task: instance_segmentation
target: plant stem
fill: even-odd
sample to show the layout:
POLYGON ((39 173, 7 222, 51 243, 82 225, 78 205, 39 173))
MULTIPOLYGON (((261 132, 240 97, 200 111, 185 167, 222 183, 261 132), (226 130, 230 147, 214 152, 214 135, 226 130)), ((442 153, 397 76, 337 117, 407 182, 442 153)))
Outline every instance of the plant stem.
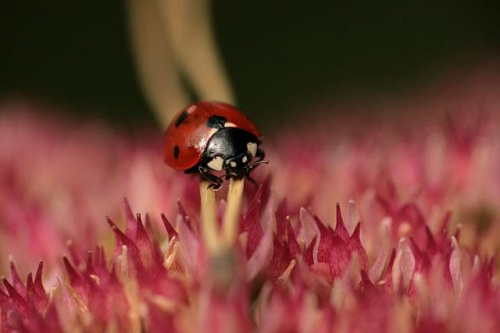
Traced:
POLYGON ((219 249, 221 245, 219 240, 218 233, 216 214, 216 207, 215 192, 210 188, 208 188, 209 182, 204 180, 200 182, 201 210, 201 231, 204 242, 207 249, 210 254, 215 254, 219 249))
POLYGON ((238 179, 231 179, 230 182, 225 213, 223 224, 222 237, 223 242, 225 246, 229 247, 233 247, 236 241, 238 236, 239 222, 239 218, 241 207, 242 196, 244 187, 244 178, 238 179))

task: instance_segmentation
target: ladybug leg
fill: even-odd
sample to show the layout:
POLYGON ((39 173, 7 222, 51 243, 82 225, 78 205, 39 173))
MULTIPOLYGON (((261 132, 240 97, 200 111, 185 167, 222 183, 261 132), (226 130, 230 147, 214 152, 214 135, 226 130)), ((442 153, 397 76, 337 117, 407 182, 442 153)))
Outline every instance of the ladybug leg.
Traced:
POLYGON ((256 153, 256 158, 258 158, 258 160, 253 164, 258 164, 256 165, 263 163, 268 163, 268 161, 264 161, 265 155, 265 151, 261 149, 258 149, 256 153))
POLYGON ((264 160, 265 156, 265 152, 263 150, 259 149, 258 149, 255 157, 259 159, 258 160, 252 164, 248 166, 248 171, 246 175, 245 175, 248 180, 256 186, 260 185, 259 184, 258 182, 253 179, 250 175, 250 172, 258 166, 258 165, 262 164, 266 164, 269 162, 266 160, 264 160))
POLYGON ((247 176, 246 177, 251 183, 257 187, 259 186, 258 182, 251 177, 249 173, 245 175, 247 176))
POLYGON ((258 149, 255 156, 255 157, 259 159, 248 167, 250 171, 254 169, 259 165, 262 164, 267 164, 270 162, 266 160, 264 160, 265 156, 265 154, 264 150, 260 149, 258 149))
POLYGON ((210 173, 208 169, 200 165, 198 169, 201 176, 207 180, 211 182, 211 183, 208 187, 208 188, 212 188, 216 191, 220 189, 221 187, 223 182, 221 178, 214 175, 210 173))
POLYGON ((256 157, 259 158, 259 161, 264 159, 265 157, 265 151, 259 148, 258 150, 257 148, 256 157))

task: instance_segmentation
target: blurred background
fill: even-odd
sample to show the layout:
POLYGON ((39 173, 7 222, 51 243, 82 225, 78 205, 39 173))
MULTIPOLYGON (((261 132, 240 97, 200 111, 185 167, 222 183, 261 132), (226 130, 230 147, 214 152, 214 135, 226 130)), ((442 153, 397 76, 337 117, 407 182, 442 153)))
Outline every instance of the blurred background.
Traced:
MULTIPOLYGON (((500 2, 495 0, 405 1, 324 1, 316 3, 301 1, 250 1, 214 0, 211 5, 216 40, 237 99, 237 104, 261 125, 271 126, 281 122, 292 113, 314 105, 362 96, 400 94, 425 85, 447 73, 483 62, 495 63, 500 54, 500 2)), ((87 0, 79 2, 66 0, 38 1, 6 0, 0 6, 0 99, 26 98, 49 105, 60 106, 77 117, 101 118, 120 127, 154 124, 154 117, 140 87, 133 59, 127 25, 126 4, 122 1, 87 0)))

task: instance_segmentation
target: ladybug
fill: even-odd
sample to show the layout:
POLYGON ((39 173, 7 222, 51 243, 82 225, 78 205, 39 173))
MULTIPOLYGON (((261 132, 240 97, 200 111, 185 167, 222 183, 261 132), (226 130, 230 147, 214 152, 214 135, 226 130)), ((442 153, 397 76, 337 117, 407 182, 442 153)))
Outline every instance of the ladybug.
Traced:
POLYGON ((164 160, 166 164, 177 170, 182 170, 188 173, 196 173, 211 182, 210 187, 216 190, 220 189, 224 179, 245 177, 254 183, 256 182, 249 175, 258 165, 269 162, 264 160, 265 154, 263 150, 259 148, 261 133, 250 119, 236 108, 228 104, 216 102, 201 101, 189 106, 177 115, 167 129, 164 138, 164 160))

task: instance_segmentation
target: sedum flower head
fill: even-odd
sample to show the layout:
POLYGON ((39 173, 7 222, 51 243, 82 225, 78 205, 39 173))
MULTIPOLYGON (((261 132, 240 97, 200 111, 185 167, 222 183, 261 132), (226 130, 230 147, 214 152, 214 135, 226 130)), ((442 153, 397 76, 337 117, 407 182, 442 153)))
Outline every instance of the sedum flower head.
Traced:
MULTIPOLYGON (((0 222, 2 286, 0 290, 0 324, 5 332, 143 331, 202 332, 332 332, 500 331, 500 297, 497 279, 499 173, 500 153, 496 122, 478 117, 476 122, 465 121, 465 117, 428 116, 418 120, 401 120, 394 124, 372 124, 366 127, 329 121, 329 132, 295 129, 294 138, 283 133, 265 147, 272 164, 255 172, 261 187, 246 186, 235 248, 214 252, 206 246, 202 232, 197 179, 171 171, 162 165, 157 144, 159 135, 150 133, 134 138, 124 138, 101 125, 67 123, 34 115, 30 106, 8 104, 0 115, 0 222), (34 274, 23 273, 42 259, 34 274)), ((217 193, 216 213, 220 222, 226 206, 224 189, 217 193)))

